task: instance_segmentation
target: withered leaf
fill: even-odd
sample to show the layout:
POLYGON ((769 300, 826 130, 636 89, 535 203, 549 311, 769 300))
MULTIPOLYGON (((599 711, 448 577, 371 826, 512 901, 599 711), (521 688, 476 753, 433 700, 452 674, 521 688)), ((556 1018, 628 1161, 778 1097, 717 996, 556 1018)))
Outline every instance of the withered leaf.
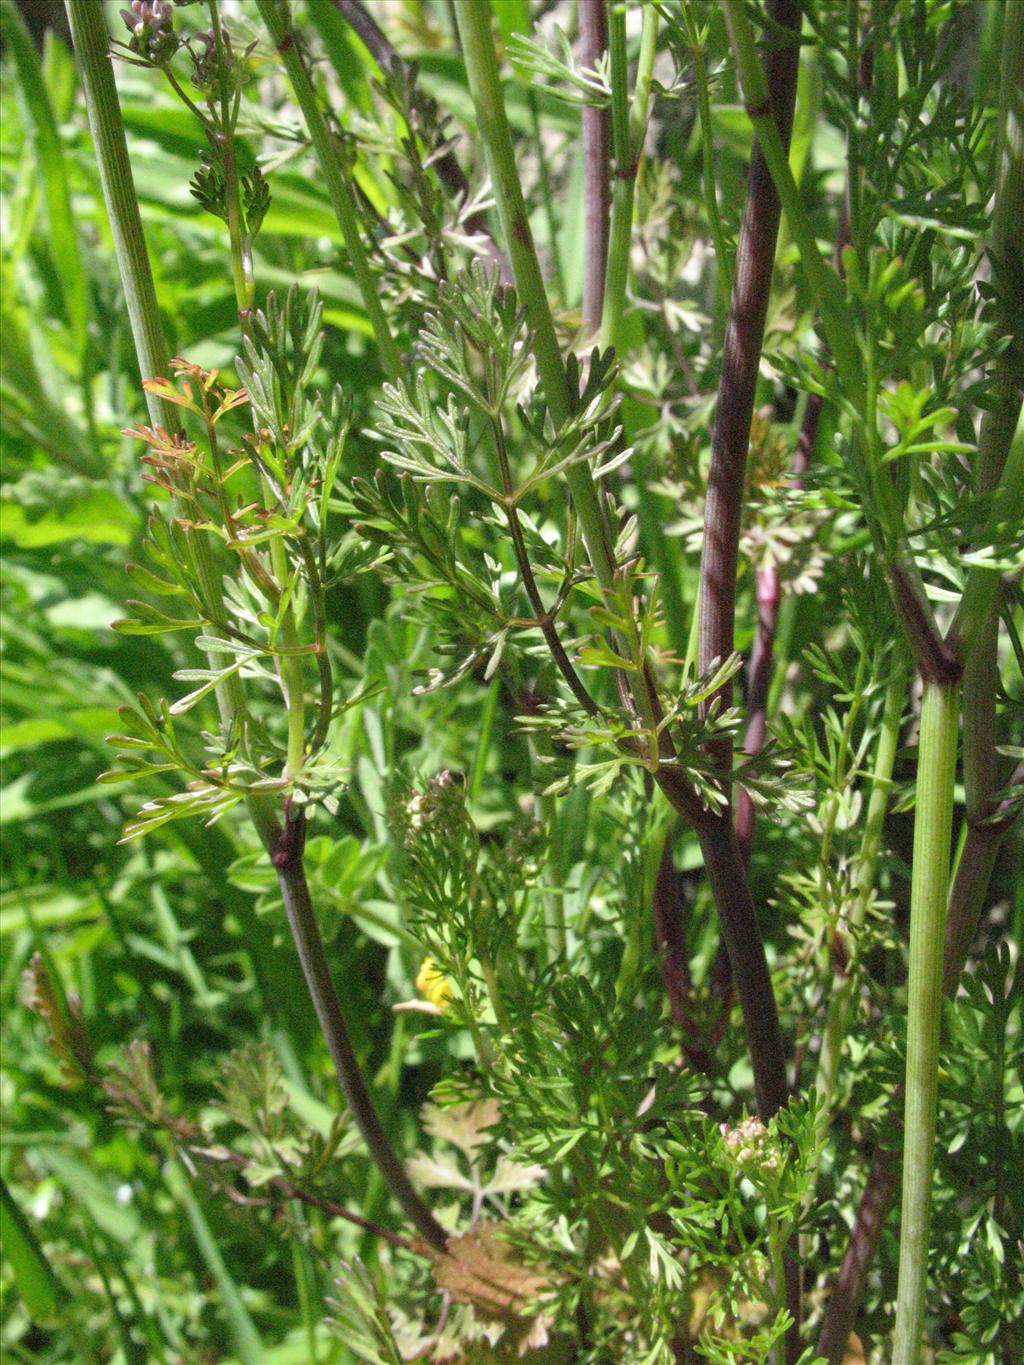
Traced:
POLYGON ((517 1260, 511 1247, 498 1236, 498 1224, 482 1223, 466 1234, 449 1239, 447 1253, 434 1259, 434 1275, 438 1286, 448 1291, 456 1302, 472 1304, 480 1315, 507 1322, 525 1316, 529 1306, 551 1286, 551 1278, 543 1269, 528 1266, 517 1260))

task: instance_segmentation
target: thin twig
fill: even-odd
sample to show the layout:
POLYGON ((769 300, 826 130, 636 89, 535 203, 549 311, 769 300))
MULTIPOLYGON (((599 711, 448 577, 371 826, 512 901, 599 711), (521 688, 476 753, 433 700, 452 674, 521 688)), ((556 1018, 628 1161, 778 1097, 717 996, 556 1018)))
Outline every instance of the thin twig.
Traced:
POLYGON ((590 716, 599 715, 599 707, 590 695, 562 645, 555 622, 555 608, 549 610, 545 607, 539 591, 525 542, 513 487, 501 418, 491 417, 491 426, 498 458, 505 497, 504 506, 517 564, 525 591, 553 659, 574 697, 590 716))
MULTIPOLYGON (((269 1183, 287 1199, 293 1199, 320 1210, 333 1217, 338 1217, 396 1246, 415 1251, 417 1244, 401 1234, 376 1223, 337 1202, 300 1187, 283 1175, 271 1176, 269 1183)), ((244 1172, 250 1162, 243 1154, 218 1147, 211 1149, 189 1146, 189 1154, 212 1163, 227 1163, 244 1172)), ((238 1202, 255 1205, 273 1202, 240 1195, 234 1187, 224 1186, 226 1192, 238 1202)))

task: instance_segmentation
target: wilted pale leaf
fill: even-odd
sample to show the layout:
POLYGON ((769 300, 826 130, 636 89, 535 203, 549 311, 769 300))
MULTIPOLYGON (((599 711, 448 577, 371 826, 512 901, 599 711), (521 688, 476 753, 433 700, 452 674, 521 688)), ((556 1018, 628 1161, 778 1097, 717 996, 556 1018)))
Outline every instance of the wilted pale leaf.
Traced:
POLYGON ((487 1193, 505 1193, 529 1189, 542 1182, 546 1174, 545 1166, 535 1164, 522 1164, 502 1155, 498 1160, 493 1176, 487 1183, 487 1193))
POLYGON ((474 1187, 472 1180, 468 1178, 454 1166, 436 1158, 421 1154, 410 1159, 407 1165, 410 1176, 420 1186, 426 1188, 448 1188, 472 1191, 474 1187))
POLYGON ((488 1135, 485 1131, 496 1123, 499 1115, 499 1107, 495 1100, 485 1099, 444 1108, 428 1103, 422 1111, 424 1127, 433 1136, 448 1142, 464 1151, 471 1161, 478 1148, 484 1144, 488 1135))

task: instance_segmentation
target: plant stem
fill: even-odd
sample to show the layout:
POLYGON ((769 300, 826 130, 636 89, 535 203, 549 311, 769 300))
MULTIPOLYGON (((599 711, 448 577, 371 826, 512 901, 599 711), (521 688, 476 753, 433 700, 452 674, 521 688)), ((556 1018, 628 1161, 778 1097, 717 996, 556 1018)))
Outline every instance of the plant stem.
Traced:
POLYGON ((368 1091, 348 1033, 340 1001, 332 979, 303 868, 303 851, 306 824, 304 813, 287 812, 286 823, 272 855, 290 927, 306 981, 349 1111, 392 1195, 426 1241, 435 1250, 444 1251, 447 1236, 412 1185, 406 1170, 387 1137, 368 1091))
MULTIPOLYGON (((1000 846, 1015 822, 1015 815, 1011 812, 1004 821, 990 819, 983 824, 972 824, 968 818, 966 834, 957 864, 949 899, 943 970, 943 992, 950 996, 955 994, 984 902, 1000 846)), ((1010 787, 1024 785, 1024 762, 1017 767, 1009 783, 1010 787)), ((965 752, 967 744, 966 718, 967 708, 965 700, 964 742, 965 752)), ((999 813, 997 808, 989 811, 990 817, 999 813)))
MULTIPOLYGON (((704 516, 705 528, 701 562, 699 600, 700 632, 698 656, 700 672, 732 653, 734 645, 736 582, 746 462, 780 216, 780 202, 762 146, 764 135, 760 126, 751 157, 743 218, 738 241, 729 316, 726 332, 704 516)), ((785 156, 796 98, 799 50, 795 42, 775 50, 771 58, 772 105, 765 96, 766 122, 785 156)), ((772 0, 769 12, 774 21, 798 36, 801 14, 795 0, 772 0)), ((729 705, 731 682, 720 690, 722 706, 729 705)), ((753 60, 762 86, 764 79, 756 53, 753 60)), ((723 746, 723 764, 729 763, 723 746)))
MULTIPOLYGON (((731 45, 738 69, 743 97, 756 134, 758 148, 770 173, 776 193, 786 214, 789 229, 798 247, 804 271, 821 310, 823 326, 845 383, 856 406, 862 408, 863 381, 856 335, 845 306, 843 291, 837 275, 823 260, 809 219, 789 167, 786 146, 773 110, 778 96, 775 74, 767 80, 757 55, 750 23, 741 0, 722 0, 731 45)), ((786 25, 799 34, 799 8, 791 3, 785 9, 798 15, 786 25)), ((780 0, 768 11, 778 24, 780 0)))
MULTIPOLYGON (((504 103, 493 38, 489 0, 478 0, 474 3, 457 5, 456 18, 479 130, 493 186, 498 212, 518 291, 533 334, 534 355, 543 390, 556 430, 570 417, 571 406, 566 375, 529 224, 504 103)), ((610 591, 614 583, 614 568, 608 531, 590 468, 585 463, 572 465, 565 474, 593 570, 603 590, 610 591)))
POLYGON ((232 98, 229 84, 228 51, 221 23, 218 0, 207 0, 215 46, 220 87, 220 126, 216 136, 222 152, 226 191, 225 198, 231 250, 232 272, 238 310, 241 316, 245 317, 254 305, 255 292, 250 245, 243 226, 234 142, 234 128, 236 123, 238 103, 236 98, 232 111, 232 98))
POLYGON ((898 1180, 898 1163, 894 1153, 880 1145, 876 1150, 855 1217, 848 1244, 835 1286, 829 1298, 822 1329, 816 1350, 831 1365, 841 1365, 847 1355, 846 1349, 881 1232, 895 1196, 898 1180))
MULTIPOLYGON (((134 347, 143 381, 167 375, 168 354, 150 267, 109 51, 109 40, 103 8, 91 0, 66 0, 66 8, 85 99, 134 347)), ((207 610, 214 621, 224 619, 222 588, 206 535, 192 532, 187 536, 207 610)), ((235 675, 215 689, 222 724, 226 730, 245 703, 239 679, 235 675)), ((147 389, 146 398, 151 424, 172 434, 180 424, 174 407, 147 389)), ((270 808, 263 798, 258 814, 263 821, 270 808)), ((210 665, 220 667, 214 658, 210 665)))
POLYGON ((697 96, 697 108, 702 140, 702 168, 705 204, 716 256, 717 281, 720 295, 727 305, 732 293, 732 265, 719 210, 715 174, 713 135, 709 86, 704 45, 692 5, 692 0, 683 0, 683 16, 694 64, 694 78, 697 96))
POLYGON ((715 902, 718 908, 743 1017, 746 1040, 753 1065, 758 1114, 765 1123, 788 1101, 784 1055, 777 1009, 754 904, 729 811, 721 815, 700 823, 697 833, 715 902))
POLYGON ((918 1365, 924 1317, 936 1112, 943 941, 947 906, 957 748, 959 686, 926 681, 921 709, 911 901, 903 1186, 899 1276, 897 1295, 893 1365, 918 1365))
POLYGON ((602 350, 610 346, 621 352, 623 319, 631 249, 635 184, 647 124, 652 73, 656 49, 658 10, 654 3, 644 6, 640 51, 633 102, 629 105, 624 0, 611 0, 609 34, 612 81, 611 120, 614 170, 609 238, 599 345, 602 350))
MULTIPOLYGON (((1009 453, 992 492, 993 503, 982 535, 986 542, 1004 535, 1012 544, 1018 530, 1024 505, 1024 410, 1018 397, 1013 401, 1016 412, 1016 428, 1009 443, 1009 453)), ((1000 575, 999 570, 975 563, 969 571, 962 596, 946 639, 947 646, 962 659, 968 661, 989 620, 994 618, 994 604, 999 589, 1000 575)))
MULTIPOLYGON (((66 0, 66 9, 85 99, 104 198, 110 223, 130 327, 142 380, 153 379, 166 375, 168 356, 134 185, 109 52, 109 39, 103 7, 90 0, 66 0)), ((178 425, 172 406, 147 390, 146 399, 151 423, 173 433, 178 425)))
POLYGON ((730 42, 737 63, 744 100, 799 253, 804 272, 819 307, 822 324, 847 401, 863 419, 864 432, 857 436, 856 451, 866 495, 870 494, 871 528, 876 547, 887 568, 893 600, 913 647, 923 676, 937 682, 958 682, 962 663, 940 633, 923 582, 908 543, 906 527, 893 482, 879 463, 877 430, 869 420, 868 387, 857 331, 845 303, 844 290, 838 274, 821 256, 810 219, 804 209, 771 108, 768 85, 760 65, 743 0, 722 0, 730 42))
MULTIPOLYGON (((780 214, 778 198, 762 154, 755 145, 751 161, 743 222, 737 252, 705 508, 705 532, 700 571, 698 668, 701 672, 733 652, 737 564, 745 469, 758 370, 780 214)), ((756 913, 731 807, 697 833, 721 919, 723 934, 742 1010, 748 1048, 753 1062, 759 1115, 766 1122, 787 1100, 784 1056, 778 1015, 756 913)), ((772 55, 772 84, 776 99, 775 113, 788 141, 795 99, 799 49, 789 43, 772 55)), ((776 22, 798 34, 801 14, 794 0, 773 0, 771 13, 776 22)), ((727 772, 731 767, 731 745, 722 744, 718 759, 727 772)))
POLYGON ((342 167, 340 150, 328 127, 297 42, 297 36, 289 24, 290 14, 282 0, 257 0, 259 11, 284 64, 303 115, 337 220, 340 226, 353 273, 376 340, 381 365, 390 381, 398 383, 403 371, 401 356, 384 312, 363 244, 354 196, 342 167))
POLYGON ((545 607, 538 588, 523 535, 500 416, 491 415, 490 424, 500 467, 503 490, 505 495, 504 508, 521 581, 540 629, 555 663, 576 700, 589 715, 598 715, 599 708, 589 694, 567 654, 559 636, 553 613, 545 607))
MULTIPOLYGON (((755 576, 755 597, 757 609, 757 621, 749 665, 746 701, 747 723, 744 739, 744 751, 748 756, 758 754, 762 749, 767 731, 767 703, 772 666, 776 625, 781 596, 777 567, 770 562, 757 569, 755 576)), ((753 842, 755 818, 753 802, 748 792, 741 787, 736 796, 736 826, 740 847, 745 860, 749 862, 753 842)))
MULTIPOLYGON (((409 1250, 416 1250, 415 1245, 408 1237, 375 1223, 343 1205, 301 1187, 283 1175, 271 1176, 268 1182, 284 1199, 293 1200, 308 1207, 318 1209, 333 1217, 338 1217, 391 1244, 409 1250)), ((249 1167, 250 1159, 243 1154, 223 1147, 207 1148, 188 1145, 190 1155, 214 1164, 227 1164, 243 1172, 249 1167)))
MULTIPOLYGON (((609 229, 610 170, 609 157, 610 115, 608 108, 585 105, 582 112, 582 128, 584 171, 584 267, 582 312, 584 332, 590 337, 599 329, 602 314, 609 229)), ((605 52, 607 44, 605 0, 579 0, 579 61, 582 68, 592 68, 605 52)))
MULTIPOLYGON (((880 1143, 876 1150, 851 1232, 841 1269, 829 1299, 817 1351, 832 1365, 841 1365, 883 1224, 895 1196, 898 1172, 897 1156, 880 1143)), ((1012 816, 1004 822, 969 828, 958 862, 955 878, 949 893, 943 950, 942 994, 951 999, 956 993, 973 929, 985 897, 999 845, 1014 823, 1012 816)), ((1019 766, 1011 782, 1024 782, 1024 763, 1019 766)))

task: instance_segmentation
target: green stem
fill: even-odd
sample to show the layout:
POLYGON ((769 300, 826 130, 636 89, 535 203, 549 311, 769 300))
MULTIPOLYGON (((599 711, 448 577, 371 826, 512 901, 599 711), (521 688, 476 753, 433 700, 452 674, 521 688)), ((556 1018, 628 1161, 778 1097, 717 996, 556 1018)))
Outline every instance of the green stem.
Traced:
POLYGON ((602 350, 610 346, 620 351, 632 236, 635 183, 647 125, 658 22, 658 8, 652 3, 644 8, 640 51, 632 106, 628 101, 628 66, 626 58, 625 5, 621 0, 614 0, 611 6, 609 34, 612 80, 612 135, 614 164, 610 230, 599 344, 602 350))
POLYGON ((925 1308, 938 1075, 942 960, 949 880, 958 720, 959 686, 926 681, 921 709, 911 901, 902 1219, 893 1365, 918 1365, 925 1308))
POLYGON ((217 55, 221 92, 221 126, 216 135, 222 150, 226 189, 226 206, 231 252, 232 273, 237 305, 239 313, 247 313, 254 306, 255 292, 250 245, 245 232, 242 217, 234 142, 234 128, 237 112, 237 100, 233 115, 228 73, 228 55, 220 18, 218 0, 207 0, 217 55))
MULTIPOLYGON (((136 196, 109 51, 109 39, 103 8, 92 0, 66 0, 66 10, 79 69, 105 204, 107 209, 130 326, 142 379, 154 379, 166 375, 168 355, 136 196)), ((151 423, 171 433, 179 426, 172 406, 147 391, 146 399, 151 423)))
MULTIPOLYGON (((111 228, 132 336, 142 379, 153 379, 168 374, 168 355, 139 211, 109 50, 109 39, 102 6, 90 0, 67 0, 66 7, 84 93, 105 203, 111 228)), ((207 609, 214 622, 224 618, 222 589, 206 535, 194 532, 187 537, 207 609)), ((226 729, 245 704, 240 681, 235 675, 215 690, 222 724, 226 729)), ((146 398, 151 424, 171 433, 180 426, 175 408, 147 390, 146 398)))
POLYGON ((694 75, 697 97, 697 106, 702 142, 702 167, 705 195, 705 205, 715 249, 719 292, 727 307, 732 291, 732 267, 718 205, 715 177, 711 110, 704 41, 700 33, 692 7, 692 0, 683 0, 683 14, 694 64, 694 75))
POLYGON ((288 9, 278 0, 256 0, 260 14, 280 54, 304 117, 322 175, 343 236, 354 276, 375 336, 382 367, 390 381, 398 382, 403 372, 401 356, 384 312, 363 244, 354 195, 342 169, 340 151, 328 127, 297 43, 297 36, 289 24, 288 9))
MULTIPOLYGON (((505 241, 514 273, 518 294, 527 312, 539 378, 556 429, 562 427, 571 414, 571 402, 565 370, 528 219, 506 113, 491 26, 491 6, 486 0, 456 6, 456 16, 469 84, 505 241)), ((593 570, 602 588, 609 591, 614 585, 614 566, 609 535, 590 468, 584 463, 571 466, 566 477, 593 570)), ((270 0, 260 0, 261 7, 270 0)))

